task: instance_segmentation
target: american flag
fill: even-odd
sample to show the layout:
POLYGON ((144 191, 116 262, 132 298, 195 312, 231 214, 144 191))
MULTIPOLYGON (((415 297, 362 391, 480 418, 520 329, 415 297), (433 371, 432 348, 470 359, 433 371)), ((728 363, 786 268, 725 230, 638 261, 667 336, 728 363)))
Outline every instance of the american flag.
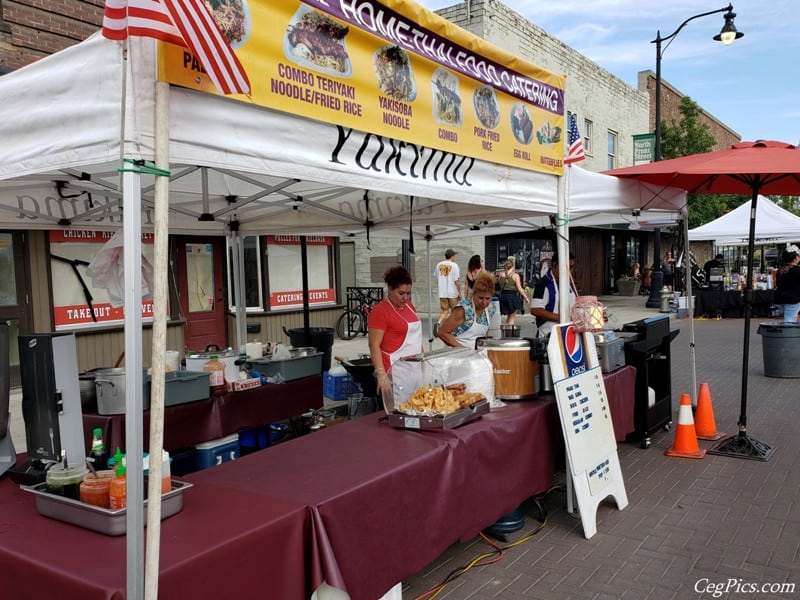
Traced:
POLYGON ((564 161, 565 164, 569 164, 581 161, 585 159, 585 154, 583 140, 578 129, 576 114, 569 114, 568 140, 569 146, 564 161))
POLYGON ((129 35, 149 37, 187 47, 199 61, 218 90, 224 94, 238 93, 245 94, 250 91, 250 83, 245 71, 202 0, 106 0, 102 31, 105 37, 114 40, 125 40, 129 35))

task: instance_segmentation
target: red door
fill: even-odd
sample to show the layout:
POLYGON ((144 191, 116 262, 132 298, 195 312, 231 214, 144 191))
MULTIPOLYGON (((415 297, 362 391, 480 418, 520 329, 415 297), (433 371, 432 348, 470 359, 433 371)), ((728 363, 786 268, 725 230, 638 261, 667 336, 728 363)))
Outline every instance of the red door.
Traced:
POLYGON ((225 321, 225 301, 223 269, 223 260, 225 249, 223 238, 198 238, 181 236, 176 238, 176 257, 178 291, 181 313, 186 320, 185 333, 185 341, 186 349, 204 351, 211 343, 221 348, 227 347, 227 339, 225 321))

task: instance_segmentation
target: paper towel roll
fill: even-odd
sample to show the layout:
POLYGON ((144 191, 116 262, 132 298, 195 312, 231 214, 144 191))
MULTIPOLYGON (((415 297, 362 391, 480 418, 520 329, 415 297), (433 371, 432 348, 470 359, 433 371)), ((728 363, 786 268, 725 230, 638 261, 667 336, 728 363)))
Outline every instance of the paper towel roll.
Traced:
POLYGON ((654 406, 656 402, 655 391, 652 387, 648 387, 648 408, 649 408, 654 406))
POLYGON ((249 358, 254 359, 260 359, 263 355, 263 344, 260 342, 250 342, 245 344, 245 352, 249 358))

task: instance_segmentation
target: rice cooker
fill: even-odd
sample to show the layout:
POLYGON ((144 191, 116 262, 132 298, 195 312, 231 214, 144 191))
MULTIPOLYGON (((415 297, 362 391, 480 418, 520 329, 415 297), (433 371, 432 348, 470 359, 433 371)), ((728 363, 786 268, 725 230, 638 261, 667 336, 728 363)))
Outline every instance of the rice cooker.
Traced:
POLYGON ((210 359, 211 355, 216 355, 219 361, 225 365, 225 370, 224 375, 227 382, 234 382, 238 380, 239 366, 235 364, 239 357, 239 354, 230 349, 228 350, 197 352, 189 352, 185 359, 187 371, 202 372, 204 366, 210 359))
POLYGON ((507 400, 520 400, 534 398, 538 392, 538 360, 540 349, 535 340, 515 338, 501 338, 497 339, 481 338, 477 342, 477 347, 485 349, 492 366, 496 398, 507 400))

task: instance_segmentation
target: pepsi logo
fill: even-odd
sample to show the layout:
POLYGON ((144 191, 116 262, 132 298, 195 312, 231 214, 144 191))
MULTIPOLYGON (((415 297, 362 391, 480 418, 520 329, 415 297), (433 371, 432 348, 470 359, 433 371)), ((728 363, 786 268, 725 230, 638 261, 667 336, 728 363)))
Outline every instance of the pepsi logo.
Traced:
POLYGON ((564 349, 569 361, 575 364, 581 364, 584 360, 584 349, 582 336, 573 325, 566 328, 563 336, 564 342, 564 349))

